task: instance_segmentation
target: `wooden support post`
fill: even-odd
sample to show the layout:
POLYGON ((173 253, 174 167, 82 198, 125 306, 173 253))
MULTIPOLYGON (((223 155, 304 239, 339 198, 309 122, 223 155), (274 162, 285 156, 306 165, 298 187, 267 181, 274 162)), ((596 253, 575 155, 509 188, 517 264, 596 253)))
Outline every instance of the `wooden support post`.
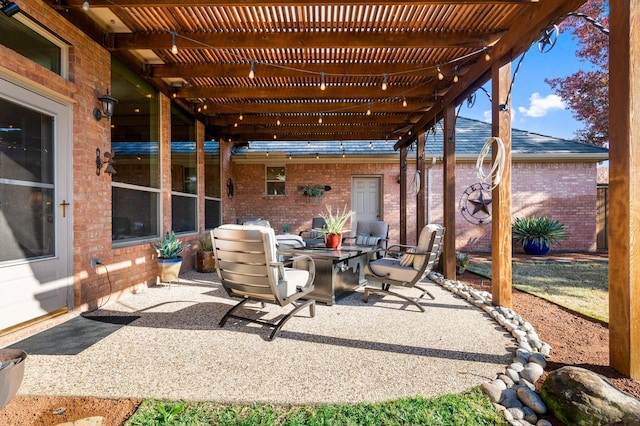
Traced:
POLYGON ((406 244, 407 238, 407 198, 406 187, 407 189, 406 181, 407 159, 407 147, 404 145, 400 147, 400 220, 400 244, 406 244))
POLYGON ((445 231, 443 253, 443 273, 445 278, 455 280, 456 276, 455 243, 456 227, 455 228, 456 208, 456 200, 455 185, 456 177, 455 168, 456 164, 455 143, 455 126, 456 116, 454 104, 449 104, 445 106, 444 117, 444 123, 443 176, 443 199, 444 217, 443 224, 445 231))
MULTIPOLYGON (((424 187, 425 179, 425 150, 426 134, 422 131, 417 138, 417 149, 416 153, 417 157, 416 165, 416 169, 419 174, 420 187, 416 195, 416 242, 418 241, 419 233, 426 224, 426 192, 424 187)), ((419 179, 417 175, 415 179, 419 179)))
POLYGON ((636 0, 617 0, 610 3, 610 48, 609 113, 610 164, 609 185, 610 189, 609 266, 609 340, 610 366, 636 380, 640 379, 640 186, 638 179, 640 172, 640 29, 637 24, 640 19, 640 3, 636 0))
MULTIPOLYGON (((511 201, 511 124, 510 103, 507 98, 511 81, 511 65, 508 61, 504 66, 494 65, 492 69, 492 136, 500 138, 504 146, 504 167, 499 184, 492 190, 492 304, 512 308, 512 233, 511 226, 512 222, 511 201)), ((492 148, 492 164, 496 159, 497 145, 494 141, 492 148)))

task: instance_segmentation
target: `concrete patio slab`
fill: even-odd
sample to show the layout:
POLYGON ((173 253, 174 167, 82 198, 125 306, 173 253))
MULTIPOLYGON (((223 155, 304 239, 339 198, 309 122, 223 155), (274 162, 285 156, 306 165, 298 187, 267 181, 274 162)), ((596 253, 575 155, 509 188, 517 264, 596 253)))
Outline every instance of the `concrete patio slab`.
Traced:
MULTIPOLYGON (((427 309, 424 314, 399 299, 372 295, 368 303, 362 302, 362 289, 330 306, 318 304, 315 318, 310 318, 307 310, 303 310, 286 324, 281 335, 273 341, 266 341, 270 331, 260 325, 229 321, 223 329, 217 325, 224 313, 236 301, 229 298, 219 284, 216 275, 190 272, 182 275, 179 283, 151 288, 107 305, 93 315, 136 316, 140 318, 122 327, 75 355, 29 355, 19 395, 161 398, 197 401, 298 404, 372 402, 419 395, 427 397, 460 392, 495 378, 510 363, 515 340, 485 313, 430 281, 426 284, 437 299, 424 301, 427 309)), ((264 309, 254 306, 265 317, 278 316, 280 308, 268 305, 264 309)))

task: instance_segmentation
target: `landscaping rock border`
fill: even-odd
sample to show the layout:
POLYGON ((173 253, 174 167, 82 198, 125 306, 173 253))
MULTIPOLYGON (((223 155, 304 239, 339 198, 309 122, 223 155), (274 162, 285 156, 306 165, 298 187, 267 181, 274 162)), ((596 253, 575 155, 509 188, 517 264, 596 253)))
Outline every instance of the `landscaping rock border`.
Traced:
POLYGON ((546 405, 535 389, 535 384, 544 372, 551 349, 550 345, 542 341, 531 324, 527 322, 511 309, 492 305, 492 294, 486 291, 479 291, 457 281, 446 279, 442 274, 433 271, 428 274, 428 278, 444 288, 483 310, 512 335, 518 345, 512 363, 505 367, 505 371, 489 382, 480 385, 492 402, 503 414, 508 422, 514 426, 553 426, 547 419, 539 419, 540 415, 546 414, 548 410, 546 405))

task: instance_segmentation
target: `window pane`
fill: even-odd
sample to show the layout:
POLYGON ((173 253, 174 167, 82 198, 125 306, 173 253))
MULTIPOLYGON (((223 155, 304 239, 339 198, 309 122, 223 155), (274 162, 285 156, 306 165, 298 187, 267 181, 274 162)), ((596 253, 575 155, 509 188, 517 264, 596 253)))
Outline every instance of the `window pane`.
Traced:
POLYGON ((53 206, 54 190, 50 188, 41 188, 29 186, 6 184, 0 184, 0 200, 2 200, 2 208, 0 212, 0 237, 3 241, 0 253, 0 261, 23 259, 28 259, 46 256, 53 256, 55 251, 54 242, 54 211, 53 206))
POLYGON ((173 229, 176 233, 181 232, 187 232, 196 231, 197 213, 197 198, 176 195, 172 195, 172 219, 173 229))
POLYGON ((16 19, 0 13, 0 39, 0 43, 34 62, 55 73, 61 76, 61 49, 53 43, 16 19))
POLYGON ((112 67, 112 94, 118 101, 114 109, 114 114, 111 119, 112 129, 111 133, 116 173, 112 175, 112 181, 159 189, 160 182, 159 175, 158 138, 159 108, 156 90, 113 58, 112 67))
POLYGON ((0 163, 0 178, 45 183, 53 183, 53 171, 52 160, 54 156, 52 137, 53 125, 53 118, 4 100, 0 100, 0 147, 3 159, 0 163))
POLYGON ((221 200, 205 199, 205 229, 211 229, 221 225, 222 224, 221 213, 221 200))
POLYGON ((193 194, 197 194, 197 168, 195 122, 193 118, 189 116, 181 109, 172 104, 171 123, 171 148, 172 182, 172 191, 193 194))
POLYGON ((220 198, 221 196, 220 169, 219 142, 205 141, 204 146, 205 179, 205 196, 209 197, 220 198))
POLYGON ((112 189, 113 208, 112 227, 112 240, 122 240, 159 236, 158 225, 159 197, 157 192, 152 192, 114 187, 112 189))
POLYGON ((285 179, 285 168, 283 167, 267 167, 267 180, 277 180, 284 181, 285 179))

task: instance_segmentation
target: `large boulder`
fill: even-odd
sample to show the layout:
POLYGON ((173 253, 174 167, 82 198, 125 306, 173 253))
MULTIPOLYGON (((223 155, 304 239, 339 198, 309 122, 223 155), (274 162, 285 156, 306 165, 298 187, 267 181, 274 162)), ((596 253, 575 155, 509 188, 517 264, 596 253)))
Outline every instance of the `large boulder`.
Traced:
POLYGON ((554 416, 568 425, 583 426, 616 425, 640 425, 640 400, 618 389, 602 376, 583 368, 567 366, 550 373, 540 389, 540 393, 549 410, 554 416))

